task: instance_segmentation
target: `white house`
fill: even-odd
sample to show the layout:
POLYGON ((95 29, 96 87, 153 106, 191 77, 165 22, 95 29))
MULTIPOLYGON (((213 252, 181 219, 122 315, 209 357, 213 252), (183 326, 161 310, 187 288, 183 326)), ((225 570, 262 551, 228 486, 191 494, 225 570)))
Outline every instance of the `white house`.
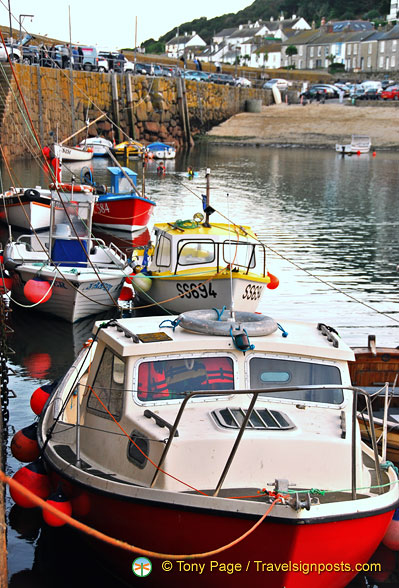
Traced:
POLYGON ((205 41, 194 31, 190 34, 185 31, 184 35, 177 36, 169 40, 165 45, 165 51, 168 57, 176 58, 180 57, 187 52, 189 48, 198 47, 205 47, 206 45, 205 41))

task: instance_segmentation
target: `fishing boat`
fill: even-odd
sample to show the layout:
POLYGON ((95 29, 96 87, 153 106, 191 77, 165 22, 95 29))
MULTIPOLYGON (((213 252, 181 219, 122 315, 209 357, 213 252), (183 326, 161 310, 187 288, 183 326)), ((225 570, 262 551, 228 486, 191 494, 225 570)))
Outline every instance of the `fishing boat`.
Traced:
POLYGON ((112 142, 102 137, 88 137, 79 143, 79 146, 84 149, 88 148, 92 149, 93 157, 104 157, 108 156, 110 150, 113 146, 112 142))
POLYGON ((371 140, 369 136, 359 135, 352 135, 351 142, 350 144, 336 144, 336 151, 342 154, 354 154, 369 153, 371 146, 371 140))
POLYGON ((93 157, 93 151, 92 147, 88 146, 79 146, 71 147, 64 145, 61 143, 54 143, 52 148, 55 157, 63 161, 73 161, 77 162, 90 161, 93 157))
MULTIPOLYGON (((367 347, 354 347, 355 362, 350 364, 351 381, 356 385, 363 387, 371 394, 374 418, 374 429, 378 444, 384 457, 394 463, 399 465, 399 397, 397 386, 399 375, 399 348, 377 347, 375 335, 369 335, 367 347)), ((359 422, 362 438, 369 443, 371 438, 369 419, 364 404, 360 403, 359 410, 359 422)))
POLYGON ((144 248, 133 250, 136 267, 132 282, 136 293, 135 304, 153 304, 169 312, 179 313, 189 310, 207 308, 211 305, 229 307, 232 301, 236 310, 254 312, 257 308, 264 291, 265 287, 274 288, 278 286, 278 279, 267 271, 265 247, 249 227, 226 222, 210 222, 210 215, 215 211, 209 204, 210 187, 209 182, 209 170, 207 170, 206 200, 202 203, 205 214, 197 213, 190 220, 178 220, 168 223, 154 223, 152 241, 144 248))
POLYGON ((50 207, 52 194, 50 190, 38 186, 34 188, 18 188, 12 187, 7 191, 0 195, 0 222, 10 226, 30 231, 44 229, 49 227, 50 207))
POLYGON ((29 235, 22 235, 15 241, 9 241, 4 250, 4 266, 10 272, 12 279, 11 299, 18 304, 28 307, 32 310, 48 313, 73 323, 87 316, 104 311, 117 305, 117 300, 126 276, 132 270, 128 267, 126 255, 114 245, 105 246, 104 242, 91 236, 93 202, 62 202, 53 199, 51 203, 50 231, 47 239, 29 235))
MULTIPOLYGON (((168 585, 186 586, 189 568, 191 586, 220 586, 221 573, 229 573, 229 586, 242 586, 243 573, 249 586, 272 588, 345 587, 356 574, 356 563, 367 562, 386 532, 399 498, 398 478, 392 466, 383 467, 374 442, 372 450, 360 439, 355 397, 363 394, 370 410, 369 394, 351 386, 348 364, 354 357, 352 350, 324 324, 276 320, 263 314, 214 309, 184 313, 164 321, 159 317, 131 318, 95 323, 93 344, 82 351, 61 382, 55 387, 40 417, 38 428, 39 448, 53 488, 70 503, 73 517, 109 536, 145 550, 152 563, 152 583, 159 586, 166 580, 162 561, 168 560, 168 585)), ((120 577, 131 579, 134 555, 109 542, 92 539, 104 560, 120 577)))
POLYGON ((117 168, 111 166, 107 168, 110 175, 111 183, 110 187, 100 186, 94 182, 93 177, 89 168, 85 168, 83 176, 85 180, 94 190, 96 197, 93 215, 93 224, 100 227, 122 231, 135 231, 140 230, 146 227, 153 213, 156 203, 140 193, 137 187, 137 174, 133 171, 126 167, 123 167, 118 164, 117 168))
POLYGON ((176 156, 176 149, 174 145, 160 142, 155 142, 147 145, 146 150, 150 157, 152 157, 155 159, 174 159, 176 156))
POLYGON ((120 157, 126 157, 130 158, 141 157, 145 152, 145 146, 137 141, 132 140, 128 140, 120 143, 116 145, 112 148, 112 152, 115 156, 120 157))

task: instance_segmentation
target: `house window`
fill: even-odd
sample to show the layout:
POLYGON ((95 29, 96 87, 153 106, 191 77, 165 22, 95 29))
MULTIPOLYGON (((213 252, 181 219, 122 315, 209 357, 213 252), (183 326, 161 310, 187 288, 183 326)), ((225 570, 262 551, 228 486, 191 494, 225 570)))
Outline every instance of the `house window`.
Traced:
POLYGON ((367 60, 367 68, 370 69, 371 67, 371 57, 368 57, 367 60))
POLYGON ((353 69, 356 69, 357 65, 356 58, 353 58, 353 66, 352 64, 353 69))
POLYGON ((391 56, 391 69, 394 69, 395 67, 395 56, 391 56))
POLYGON ((368 54, 371 54, 372 52, 372 43, 369 43, 368 46, 368 54))
POLYGON ((382 55, 379 60, 379 68, 382 69, 384 68, 384 58, 382 55))
POLYGON ((313 69, 313 59, 310 59, 309 62, 309 69, 313 69))
POLYGON ((310 57, 313 57, 314 55, 314 48, 312 45, 310 48, 310 57))
POLYGON ((392 43, 392 51, 396 51, 397 47, 397 40, 393 40, 392 43))
POLYGON ((348 43, 347 50, 347 54, 350 55, 351 55, 351 47, 353 47, 349 44, 348 43))
POLYGON ((385 41, 381 41, 380 44, 380 52, 384 52, 385 48, 385 41))
POLYGON ((317 49, 317 56, 321 56, 321 52, 322 48, 319 46, 317 49))
POLYGON ((298 55, 302 56, 303 54, 303 46, 300 45, 298 48, 298 55))
POLYGON ((299 60, 298 61, 298 69, 302 69, 302 59, 301 59, 299 60))
POLYGON ((358 51, 358 45, 356 44, 354 44, 353 49, 353 54, 356 55, 357 55, 358 51))

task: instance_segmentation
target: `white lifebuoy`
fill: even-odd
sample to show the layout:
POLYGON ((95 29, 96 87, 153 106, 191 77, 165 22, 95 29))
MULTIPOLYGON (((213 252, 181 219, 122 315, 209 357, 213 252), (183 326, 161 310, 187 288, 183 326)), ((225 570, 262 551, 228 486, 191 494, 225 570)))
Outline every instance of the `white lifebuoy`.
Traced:
POLYGON ((58 189, 64 192, 82 193, 92 193, 93 191, 93 187, 89 185, 84 185, 65 183, 56 184, 52 183, 51 185, 50 183, 50 189, 55 190, 53 189, 58 189))
POLYGON ((231 328, 236 329, 243 329, 247 332, 248 336, 266 336, 271 334, 278 329, 277 323, 273 318, 260 314, 242 311, 234 312, 235 320, 231 320, 230 311, 225 310, 223 314, 221 310, 211 309, 207 310, 197 310, 184 312, 177 318, 177 324, 184 329, 190 331, 210 335, 231 336, 231 328))

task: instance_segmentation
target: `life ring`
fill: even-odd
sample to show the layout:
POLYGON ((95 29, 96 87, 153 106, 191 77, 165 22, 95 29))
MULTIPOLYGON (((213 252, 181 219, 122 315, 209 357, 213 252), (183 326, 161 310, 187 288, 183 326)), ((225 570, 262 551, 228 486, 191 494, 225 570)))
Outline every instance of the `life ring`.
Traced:
POLYGON ((81 182, 91 185, 93 184, 93 179, 92 170, 88 167, 87 166, 82 168, 80 176, 81 182))
POLYGON ((52 183, 51 185, 50 183, 50 189, 55 190, 53 189, 58 189, 64 192, 75 193, 83 193, 92 193, 93 191, 93 187, 88 185, 84 185, 64 183, 56 184, 52 183))
POLYGON ((235 321, 230 321, 230 311, 223 312, 216 309, 209 309, 207 310, 200 310, 188 311, 180 315, 176 321, 179 326, 188 331, 210 335, 227 336, 231 336, 231 329, 245 329, 249 336, 266 336, 271 334, 277 330, 278 326, 275 320, 271 317, 255 313, 241 311, 235 312, 235 321))

